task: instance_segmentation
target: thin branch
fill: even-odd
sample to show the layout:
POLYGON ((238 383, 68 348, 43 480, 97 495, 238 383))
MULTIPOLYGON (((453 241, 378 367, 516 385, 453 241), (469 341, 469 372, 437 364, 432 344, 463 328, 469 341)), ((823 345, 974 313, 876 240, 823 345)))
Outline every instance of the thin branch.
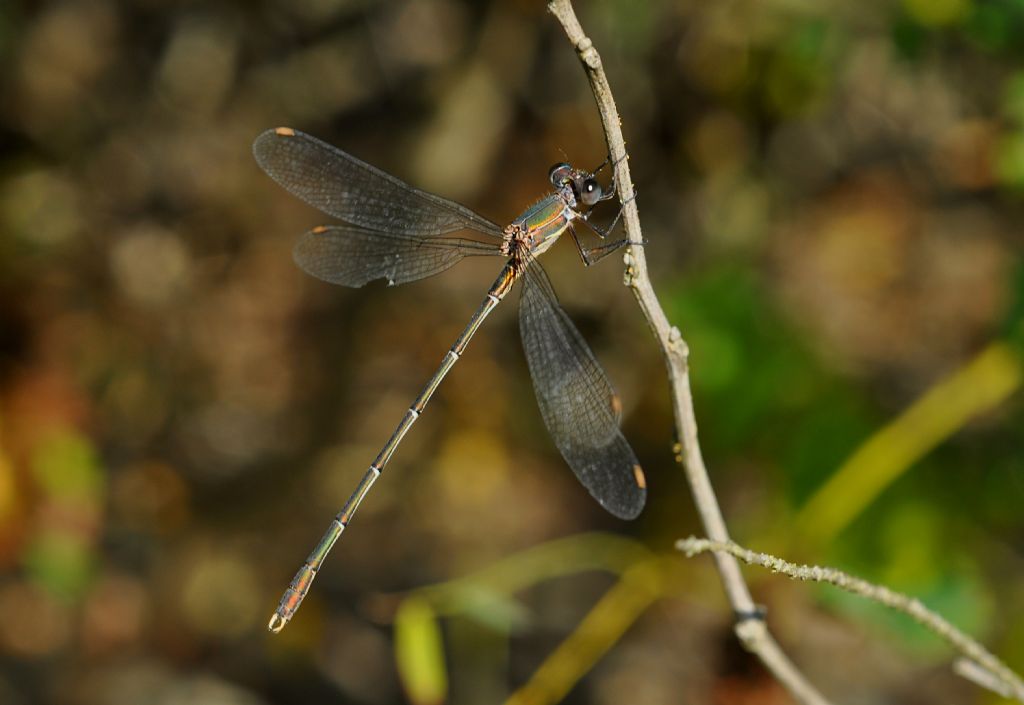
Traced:
MULTIPOLYGON (((678 329, 670 324, 651 285, 647 268, 639 219, 619 117, 599 55, 578 21, 570 0, 551 0, 547 8, 559 21, 582 62, 597 104, 614 168, 619 199, 624 205, 623 217, 627 236, 631 244, 626 253, 626 283, 631 289, 663 353, 671 386, 677 436, 681 444, 681 459, 692 494, 707 535, 719 541, 729 541, 729 535, 700 451, 688 372, 688 347, 678 329)), ((828 702, 791 663, 771 636, 742 576, 738 562, 726 553, 715 553, 715 560, 727 597, 737 617, 736 632, 747 651, 753 652, 800 703, 824 705, 828 702)))
POLYGON ((953 669, 956 674, 980 686, 1005 698, 1015 697, 1020 700, 1019 696, 1010 685, 999 678, 993 673, 982 666, 966 658, 960 658, 954 662, 953 669))
MULTIPOLYGON (((982 680, 976 669, 980 667, 992 677, 998 679, 1017 700, 1024 702, 1024 683, 1019 676, 980 644, 924 605, 918 600, 832 568, 794 564, 768 554, 755 552, 740 546, 731 541, 725 542, 691 537, 677 542, 677 548, 691 557, 704 552, 724 553, 735 557, 749 564, 761 566, 796 579, 827 583, 905 614, 943 639, 964 656, 974 667, 969 676, 976 684, 982 680)), ((963 666, 956 670, 961 675, 965 675, 963 666)))

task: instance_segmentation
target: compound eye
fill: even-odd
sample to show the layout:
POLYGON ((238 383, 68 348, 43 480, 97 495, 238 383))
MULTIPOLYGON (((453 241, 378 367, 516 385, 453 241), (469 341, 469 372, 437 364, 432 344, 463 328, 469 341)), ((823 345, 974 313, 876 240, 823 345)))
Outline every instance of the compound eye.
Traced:
POLYGON ((594 205, 600 200, 603 194, 602 188, 595 178, 589 177, 582 181, 580 199, 586 205, 594 205))
POLYGON ((559 187, 572 179, 573 173, 572 167, 567 163, 558 163, 552 166, 549 171, 549 179, 554 186, 559 187))

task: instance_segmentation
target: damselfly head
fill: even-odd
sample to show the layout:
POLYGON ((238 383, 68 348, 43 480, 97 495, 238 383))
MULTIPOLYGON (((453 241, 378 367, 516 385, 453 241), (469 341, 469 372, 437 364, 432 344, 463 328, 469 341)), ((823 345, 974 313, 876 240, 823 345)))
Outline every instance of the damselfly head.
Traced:
POLYGON ((569 164, 564 162, 553 165, 549 171, 549 177, 552 183, 556 188, 560 189, 567 185, 570 186, 577 201, 588 206, 596 204, 601 198, 603 194, 603 189, 595 177, 589 172, 574 168, 569 164))

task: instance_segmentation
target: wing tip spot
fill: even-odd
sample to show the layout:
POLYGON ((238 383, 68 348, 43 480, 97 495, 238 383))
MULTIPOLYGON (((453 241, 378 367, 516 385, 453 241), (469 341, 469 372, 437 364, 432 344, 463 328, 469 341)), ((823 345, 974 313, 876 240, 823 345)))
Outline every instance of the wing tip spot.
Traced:
POLYGON ((621 416, 623 408, 621 399, 618 394, 613 392, 611 396, 610 402, 610 406, 613 414, 617 416, 621 416))
POLYGON ((275 134, 286 137, 291 137, 296 135, 295 130, 291 128, 285 127, 278 127, 274 129, 275 134))
POLYGON ((640 489, 646 489, 646 479, 643 470, 639 464, 633 466, 634 479, 637 485, 640 489))
POLYGON ((328 230, 327 226, 321 225, 317 225, 319 226, 314 227, 311 232, 315 234, 322 234, 328 230))

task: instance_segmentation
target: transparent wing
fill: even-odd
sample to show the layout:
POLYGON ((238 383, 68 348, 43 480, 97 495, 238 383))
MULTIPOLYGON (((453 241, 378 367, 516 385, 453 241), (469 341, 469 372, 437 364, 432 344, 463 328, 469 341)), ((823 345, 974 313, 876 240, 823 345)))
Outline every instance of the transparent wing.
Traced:
POLYGON ((538 263, 533 260, 526 269, 521 297, 520 324, 523 344, 535 391, 543 419, 557 447, 580 481, 606 510, 620 518, 631 519, 639 514, 645 503, 646 493, 644 476, 634 453, 620 430, 620 407, 612 386, 584 340, 558 302, 547 276, 538 263))
POLYGON ((501 228, 489 220, 454 202, 417 189, 386 173, 316 138, 288 128, 276 128, 262 133, 253 143, 253 152, 257 162, 267 174, 294 195, 322 211, 354 225, 377 231, 420 236, 431 236, 467 229, 501 238, 501 228))
POLYGON ((321 226, 305 233, 296 243, 293 253, 296 264, 306 272, 325 281, 351 287, 360 287, 373 280, 384 279, 391 285, 397 285, 431 276, 447 269, 467 256, 500 254, 498 246, 468 239, 445 237, 432 238, 384 233, 351 226, 321 226))

